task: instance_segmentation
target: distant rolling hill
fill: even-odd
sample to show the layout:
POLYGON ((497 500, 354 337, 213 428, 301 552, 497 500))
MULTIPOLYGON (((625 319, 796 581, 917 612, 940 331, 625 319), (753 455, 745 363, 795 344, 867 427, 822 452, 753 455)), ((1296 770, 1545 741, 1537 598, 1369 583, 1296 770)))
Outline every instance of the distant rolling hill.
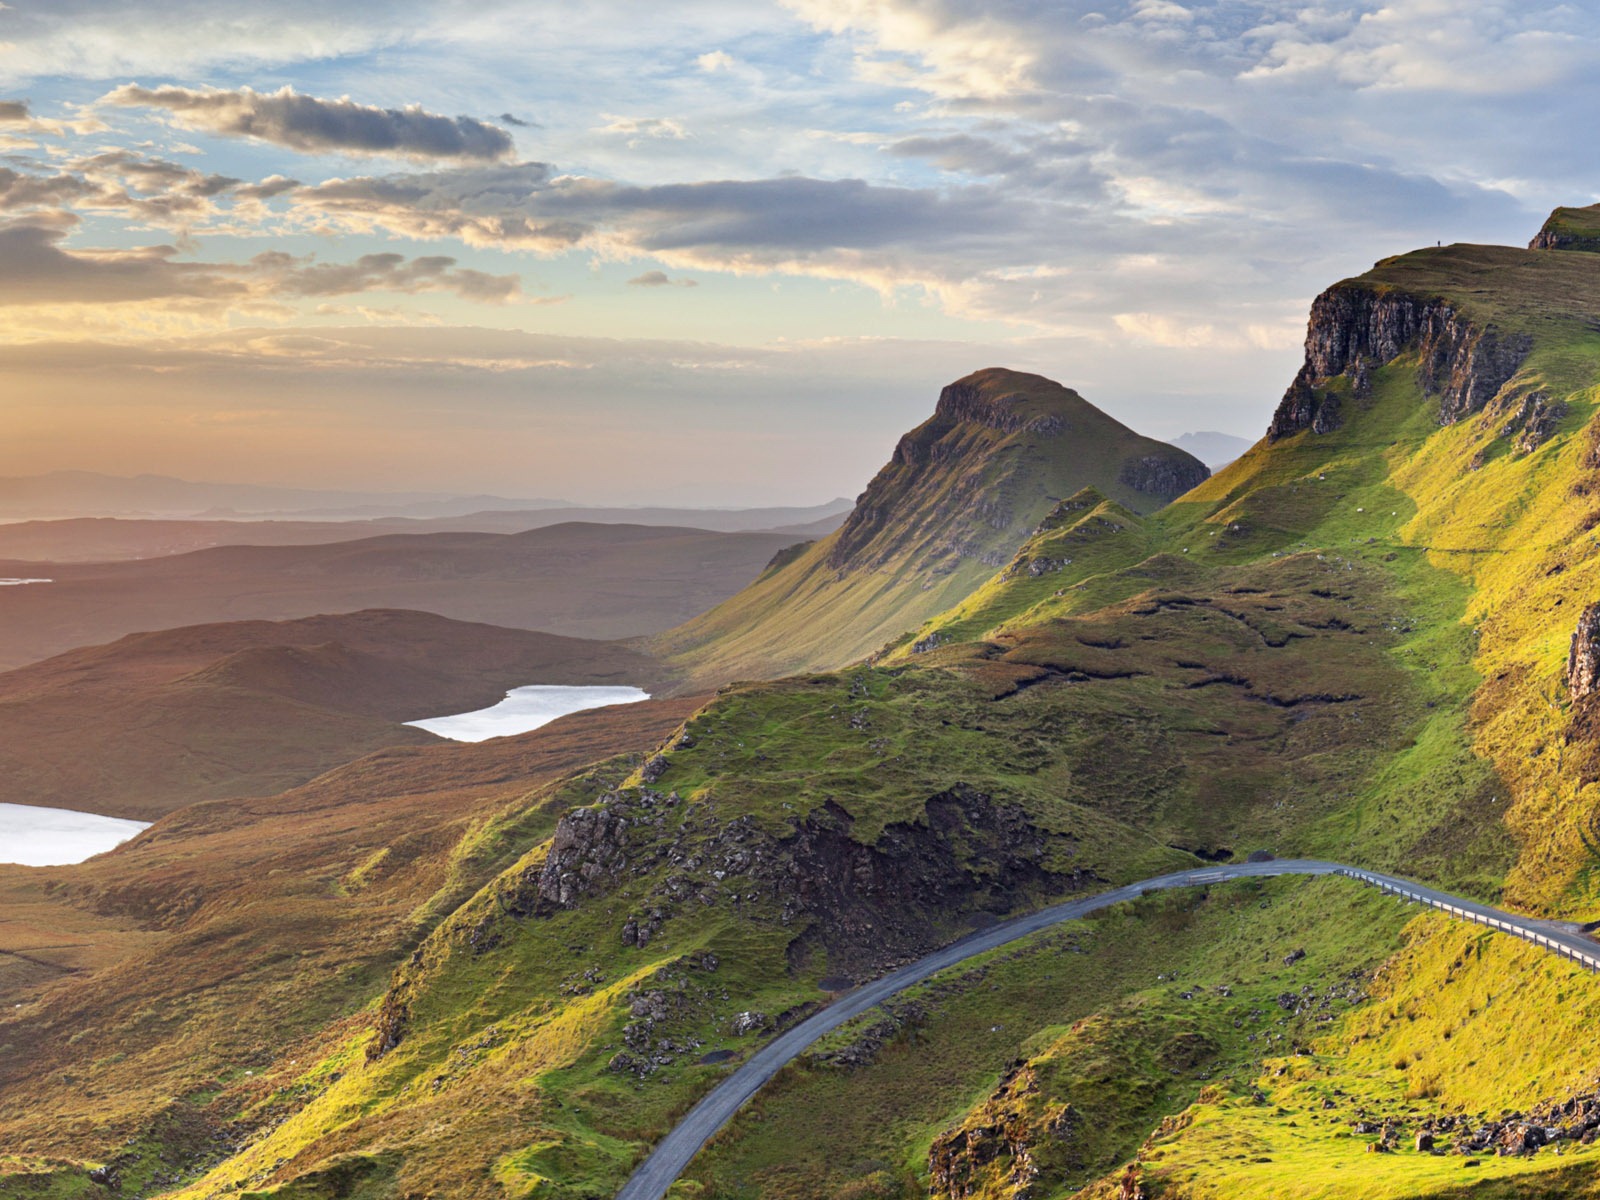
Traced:
POLYGON ((0 674, 0 801, 77 809, 147 821, 197 801, 234 796, 272 794, 382 747, 435 744, 441 739, 399 722, 487 707, 512 687, 533 684, 657 686, 663 674, 659 664, 618 645, 462 622, 420 612, 373 610, 285 622, 248 621, 196 626, 131 636, 0 674))
MULTIPOLYGON (((657 700, 572 714, 529 734, 482 743, 397 746, 363 758, 280 795, 195 805, 164 818, 134 842, 76 867, 0 867, 0 992, 8 1016, 38 1013, 45 1021, 16 1035, 17 1054, 0 1055, 0 1080, 15 1084, 46 1060, 68 1068, 93 1043, 97 1059, 122 1071, 117 1084, 88 1101, 97 1116, 134 1121, 169 1104, 176 1080, 262 1053, 278 1028, 305 1035, 337 1011, 340 993, 356 978, 378 984, 424 931, 548 832, 567 807, 618 781, 703 701, 657 700), (151 1012, 184 1013, 207 1024, 203 1036, 184 1021, 149 1024, 151 1012), (559 786, 560 776, 608 758, 613 762, 559 786), (23 1005, 41 990, 64 983, 46 1004, 23 1005)), ((46 1094, 59 1073, 37 1073, 46 1094)))
POLYGON ((0 577, 48 578, 47 584, 0 588, 0 670, 81 646, 100 643, 128 633, 220 621, 291 618, 371 607, 407 608, 520 629, 538 629, 570 636, 612 638, 653 633, 701 612, 736 592, 796 537, 780 533, 722 533, 680 528, 570 523, 518 534, 454 533, 390 536, 316 546, 229 546, 160 559, 98 564, 0 562, 0 577))
POLYGON ((1198 458, 1215 472, 1243 455, 1253 444, 1251 440, 1233 435, 1214 431, 1188 432, 1174 439, 1172 444, 1198 458))
POLYGON ((0 518, 43 518, 100 515, 161 516, 194 516, 221 509, 239 513, 300 513, 310 515, 376 516, 380 515, 447 516, 491 508, 559 508, 566 502, 547 498, 510 499, 491 495, 465 496, 434 492, 374 492, 193 481, 151 474, 128 477, 78 470, 60 470, 34 476, 0 477, 0 518))
POLYGON ((736 678, 767 678, 793 671, 836 667, 875 651, 887 640, 958 603, 1005 564, 1058 502, 1089 486, 1136 513, 1154 510, 1209 477, 1205 464, 1182 450, 1137 434, 1062 385, 1039 375, 987 368, 943 388, 933 417, 906 435, 838 531, 781 557, 759 579, 714 609, 651 640, 651 650, 675 661, 700 685, 736 678))
POLYGON ((314 545, 396 534, 455 533, 516 533, 571 522, 678 527, 723 532, 764 531, 814 538, 833 531, 850 511, 851 501, 838 499, 819 506, 741 509, 622 508, 561 506, 536 509, 485 510, 464 515, 427 518, 394 517, 354 520, 264 519, 130 519, 104 516, 51 520, 25 520, 0 525, 0 559, 22 559, 53 562, 102 562, 166 556, 229 545, 314 545))

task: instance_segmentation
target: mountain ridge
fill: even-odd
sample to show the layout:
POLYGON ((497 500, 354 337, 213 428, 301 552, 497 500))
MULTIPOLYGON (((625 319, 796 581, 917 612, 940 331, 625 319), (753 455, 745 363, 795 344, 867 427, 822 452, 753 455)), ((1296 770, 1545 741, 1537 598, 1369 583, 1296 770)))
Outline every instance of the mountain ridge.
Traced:
POLYGON ((133 632, 242 619, 287 620, 328 612, 387 607, 435 612, 454 619, 603 640, 647 634, 692 615, 740 589, 780 550, 798 540, 788 533, 724 533, 659 526, 565 523, 511 534, 466 532, 399 534, 304 546, 223 545, 156 559, 103 563, 0 562, 0 575, 49 578, 48 584, 0 589, 0 622, 9 634, 0 648, 0 667, 12 667, 83 645, 99 643, 133 632))
POLYGON ((871 652, 901 631, 958 602, 1007 561, 1053 504, 1091 484, 1134 510, 1153 510, 1208 476, 1204 463, 1182 451, 1134 433, 1066 387, 1037 375, 989 367, 942 388, 933 416, 899 439, 889 462, 874 476, 837 532, 781 559, 744 591, 674 630, 643 643, 681 668, 697 687, 735 677, 768 677, 790 671, 838 666, 871 652))

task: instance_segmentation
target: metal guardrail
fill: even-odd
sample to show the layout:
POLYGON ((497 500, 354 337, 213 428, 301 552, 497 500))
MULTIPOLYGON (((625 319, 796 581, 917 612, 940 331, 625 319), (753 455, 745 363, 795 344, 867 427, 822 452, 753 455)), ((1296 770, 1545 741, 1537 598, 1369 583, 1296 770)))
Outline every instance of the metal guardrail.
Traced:
POLYGON ((1399 882, 1359 869, 1340 866, 1334 872, 1374 886, 1385 892, 1438 909, 1457 917, 1492 928, 1538 945, 1591 971, 1600 972, 1600 946, 1590 950, 1509 919, 1493 910, 1470 908, 1419 892, 1399 882))

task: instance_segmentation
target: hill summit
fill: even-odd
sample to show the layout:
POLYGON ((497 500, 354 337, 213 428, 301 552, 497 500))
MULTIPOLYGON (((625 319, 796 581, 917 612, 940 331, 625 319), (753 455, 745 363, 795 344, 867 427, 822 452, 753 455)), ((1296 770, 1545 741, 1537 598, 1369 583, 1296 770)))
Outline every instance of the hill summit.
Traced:
POLYGON ((1535 250, 1567 250, 1587 252, 1600 252, 1600 204, 1581 207, 1559 207, 1554 210, 1528 246, 1535 250))
POLYGON ((875 476, 840 529, 820 541, 780 554, 756 582, 711 611, 657 638, 652 649, 677 661, 700 683, 837 666, 864 656, 894 636, 961 601, 1007 562, 1059 502, 1089 487, 1138 514, 1153 511, 1208 478, 1208 467, 1183 450, 1135 433, 1063 385, 1037 375, 989 367, 945 386, 931 418, 901 438, 889 462, 875 476))

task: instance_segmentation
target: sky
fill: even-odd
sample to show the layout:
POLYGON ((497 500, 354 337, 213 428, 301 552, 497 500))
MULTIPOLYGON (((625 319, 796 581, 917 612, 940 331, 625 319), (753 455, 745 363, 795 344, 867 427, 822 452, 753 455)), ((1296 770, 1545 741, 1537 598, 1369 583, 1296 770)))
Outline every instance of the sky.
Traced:
POLYGON ((1525 243, 1554 205, 1592 203, 1600 192, 1600 140, 1587 135, 1600 101, 1600 4, 1323 0, 730 0, 515 2, 508 0, 254 0, 5 0, 0 10, 0 476, 68 468, 305 486, 558 496, 589 503, 804 504, 858 492, 904 431, 929 415, 941 385, 982 366, 1011 366, 1056 378, 1139 431, 1167 439, 1197 429, 1257 437, 1298 364, 1310 299, 1382 257, 1438 241, 1525 243))

